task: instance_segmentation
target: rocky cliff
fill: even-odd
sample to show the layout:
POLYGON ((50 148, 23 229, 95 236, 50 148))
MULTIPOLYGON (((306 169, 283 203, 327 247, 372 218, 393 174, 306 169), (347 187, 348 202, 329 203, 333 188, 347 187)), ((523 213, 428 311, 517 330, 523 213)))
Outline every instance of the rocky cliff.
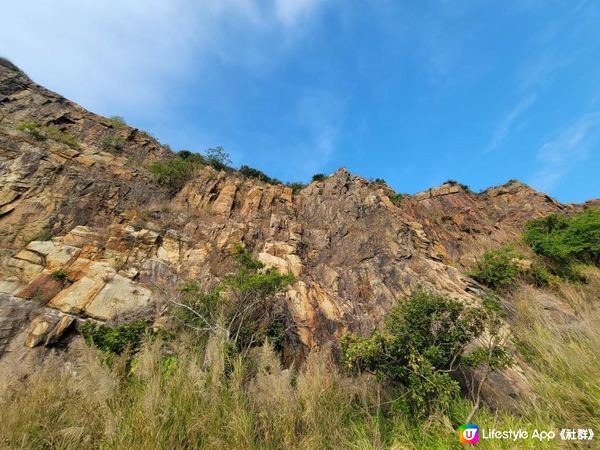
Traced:
POLYGON ((261 261, 296 276, 296 281, 286 292, 286 305, 295 325, 294 338, 298 348, 305 350, 321 345, 350 330, 366 333, 379 324, 394 301, 420 286, 470 302, 478 302, 484 289, 462 273, 482 251, 514 240, 527 220, 553 212, 581 209, 576 205, 564 205, 515 180, 476 194, 451 183, 391 202, 392 190, 383 184, 370 182, 343 169, 295 193, 288 186, 266 184, 233 171, 218 171, 207 165, 175 195, 156 183, 146 168, 154 160, 172 157, 170 151, 144 132, 86 111, 72 102, 35 84, 24 74, 7 65, 0 65, 0 362, 4 351, 24 352, 23 348, 55 344, 74 322, 91 318, 107 322, 141 311, 156 315, 152 307, 184 280, 196 279, 209 285, 229 270, 231 248, 241 242, 261 261))

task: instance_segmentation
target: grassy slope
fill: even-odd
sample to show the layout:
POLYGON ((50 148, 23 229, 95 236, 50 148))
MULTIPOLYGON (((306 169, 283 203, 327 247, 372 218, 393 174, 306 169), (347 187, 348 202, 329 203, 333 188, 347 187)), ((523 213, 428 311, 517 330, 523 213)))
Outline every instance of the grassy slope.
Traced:
MULTIPOLYGON (((470 402, 458 399, 449 414, 430 417, 426 422, 415 424, 403 412, 390 410, 383 387, 365 377, 351 378, 339 373, 324 352, 311 355, 305 369, 297 375, 281 369, 276 356, 267 346, 246 361, 237 360, 224 371, 223 354, 213 340, 203 352, 181 339, 174 348, 176 357, 162 358, 159 343, 148 342, 134 364, 133 375, 125 376, 124 365, 116 361, 111 370, 101 364, 95 350, 89 348, 76 374, 66 369, 59 359, 49 361, 46 366, 26 382, 12 385, 0 411, 0 444, 10 448, 109 448, 146 449, 195 447, 200 448, 305 448, 421 448, 434 449, 460 448, 454 429, 470 411, 470 402)), ((573 305, 581 318, 573 327, 566 328, 549 319, 529 297, 533 287, 519 289, 513 298, 518 310, 513 329, 535 372, 529 375, 539 397, 522 417, 501 411, 480 410, 474 420, 480 427, 500 429, 555 430, 568 426, 600 429, 600 362, 597 357, 600 340, 599 326, 589 320, 600 305, 600 270, 590 269, 588 285, 563 284, 558 295, 573 305)), ((518 448, 557 448, 557 442, 545 444, 528 440, 518 448)), ((517 448, 506 442, 484 441, 480 448, 517 448)))

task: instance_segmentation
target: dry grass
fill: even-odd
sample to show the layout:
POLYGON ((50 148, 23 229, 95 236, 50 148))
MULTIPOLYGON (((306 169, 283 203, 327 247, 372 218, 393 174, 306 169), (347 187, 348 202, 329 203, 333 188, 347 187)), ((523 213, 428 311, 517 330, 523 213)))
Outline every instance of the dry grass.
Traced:
MULTIPOLYGON (((438 449, 459 448, 455 430, 472 406, 467 400, 458 398, 447 415, 434 414, 424 422, 417 422, 403 411, 394 409, 393 393, 367 376, 350 377, 339 372, 327 350, 311 353, 301 370, 281 368, 278 356, 269 345, 256 348, 245 358, 227 356, 222 340, 213 335, 205 349, 198 348, 192 339, 182 336, 167 345, 157 339, 146 342, 131 364, 127 365, 127 355, 114 360, 112 369, 103 364, 96 350, 88 349, 75 367, 67 367, 59 357, 51 358, 33 375, 25 381, 13 382, 0 402, 0 446, 4 448, 119 449, 169 449, 184 448, 217 449, 438 449)), ((531 291, 521 290, 515 296, 517 311, 513 328, 532 368, 528 375, 537 394, 536 402, 524 416, 483 408, 474 419, 480 427, 500 429, 559 429, 566 426, 600 429, 600 362, 597 356, 600 345, 600 331, 591 318, 597 313, 600 271, 591 271, 589 285, 563 285, 557 294, 580 309, 578 322, 561 324, 549 318, 527 295, 531 291)), ((483 441, 480 448, 557 448, 557 443, 522 442, 512 447, 503 441, 483 441)))

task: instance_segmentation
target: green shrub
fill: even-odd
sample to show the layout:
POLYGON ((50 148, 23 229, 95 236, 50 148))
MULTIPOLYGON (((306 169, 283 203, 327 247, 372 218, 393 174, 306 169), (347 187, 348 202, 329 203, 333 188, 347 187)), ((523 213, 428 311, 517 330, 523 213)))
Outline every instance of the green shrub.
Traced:
POLYGON ((26 132, 32 136, 35 140, 42 141, 47 139, 51 139, 69 146, 70 147, 78 150, 80 146, 76 137, 67 132, 62 131, 55 126, 42 126, 35 122, 31 121, 29 122, 23 122, 17 126, 17 130, 26 132))
POLYGON ((323 181, 328 177, 324 174, 322 173, 318 173, 312 176, 312 181, 315 182, 323 181))
POLYGON ((42 128, 37 122, 32 121, 28 122, 23 122, 17 126, 17 130, 28 133, 30 135, 37 141, 43 141, 47 138, 42 132, 42 128))
POLYGON ((263 172, 257 169, 255 169, 246 165, 240 165, 239 172, 246 177, 255 178, 263 182, 268 183, 274 185, 281 184, 281 181, 270 177, 263 172))
POLYGON ((187 150, 181 150, 176 153, 176 156, 189 162, 195 164, 199 166, 207 164, 207 160, 203 155, 187 150))
POLYGON ((296 182, 290 182, 286 184, 286 185, 292 189, 292 193, 295 194, 297 194, 308 185, 304 184, 306 183, 296 182))
POLYGON ((528 272, 531 277, 533 284, 537 287, 547 287, 555 284, 557 277, 553 275, 543 266, 537 263, 533 263, 529 269, 528 272))
POLYGON ((448 184, 454 186, 458 186, 466 192, 468 193, 472 193, 473 192, 468 185, 460 183, 457 181, 452 179, 448 179, 444 184, 448 184))
POLYGON ((485 252, 482 258, 474 269, 467 274, 482 284, 494 289, 506 289, 513 285, 517 277, 525 271, 519 262, 524 258, 510 247, 505 247, 497 250, 485 252))
POLYGON ((577 272, 574 268, 576 263, 591 264, 600 267, 600 208, 590 208, 570 217, 557 214, 552 214, 544 218, 533 220, 527 223, 524 235, 525 242, 530 245, 534 252, 548 259, 556 274, 570 278, 577 278, 577 272))
POLYGON ((184 158, 177 157, 153 162, 149 167, 150 172, 159 183, 168 187, 175 192, 179 191, 191 179, 195 172, 202 164, 200 158, 192 157, 184 158))
POLYGON ((276 301, 276 295, 295 280, 293 274, 282 274, 274 268, 265 269, 264 263, 254 259, 242 246, 237 246, 232 256, 237 264, 237 270, 225 276, 219 286, 211 290, 205 291, 195 282, 187 282, 180 288, 181 298, 175 304, 179 307, 175 314, 179 323, 186 327, 199 332, 201 341, 211 332, 226 330, 227 339, 232 348, 241 351, 263 343, 266 338, 270 338, 275 346, 281 348, 287 328, 286 323, 287 318, 282 304, 276 301))
POLYGON ((79 330, 89 344, 93 344, 100 350, 105 353, 118 355, 122 353, 127 349, 134 351, 140 346, 147 326, 146 321, 141 319, 129 323, 111 327, 90 321, 81 326, 79 330))
POLYGON ((63 270, 58 270, 51 273, 51 278, 55 280, 56 281, 62 282, 64 283, 67 279, 67 273, 63 270))
POLYGON ((388 197, 392 203, 396 205, 401 201, 404 196, 403 194, 399 193, 392 193, 394 194, 389 194, 388 197))
POLYGON ((80 145, 76 137, 71 134, 67 132, 62 131, 55 126, 48 126, 44 128, 44 132, 47 138, 60 142, 74 149, 79 149, 80 145))
MULTIPOLYGON (((406 391, 401 402, 406 402, 406 406, 414 415, 421 416, 436 409, 445 409, 460 391, 458 383, 448 374, 456 370, 460 361, 472 368, 484 364, 483 357, 486 353, 479 347, 465 353, 465 347, 484 332, 496 317, 490 311, 483 308, 467 308, 462 302, 417 290, 408 300, 393 307, 388 314, 383 329, 366 338, 348 334, 341 339, 341 347, 344 361, 348 369, 371 372, 386 380, 395 382, 405 387, 406 391)), ((508 363, 506 350, 499 345, 491 349, 492 360, 486 361, 494 367, 502 367, 508 363)))

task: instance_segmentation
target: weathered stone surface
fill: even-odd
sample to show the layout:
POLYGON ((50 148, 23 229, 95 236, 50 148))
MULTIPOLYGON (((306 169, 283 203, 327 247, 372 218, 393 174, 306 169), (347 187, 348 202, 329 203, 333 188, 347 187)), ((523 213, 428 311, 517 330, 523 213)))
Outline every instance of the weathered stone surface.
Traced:
POLYGON ((106 284, 101 278, 89 278, 85 276, 58 294, 49 302, 48 306, 58 309, 66 313, 75 314, 82 314, 95 297, 106 284))
POLYGON ((226 184, 221 190, 217 198, 212 206, 212 210, 217 214, 225 216, 228 216, 230 213, 238 187, 237 184, 226 184))
POLYGON ((60 269, 76 258, 80 251, 79 248, 52 241, 32 241, 26 246, 27 250, 45 256, 46 269, 51 271, 60 269))
POLYGON ((23 345, 32 348, 46 341, 48 335, 57 323, 57 318, 49 315, 42 315, 33 319, 30 325, 28 334, 23 345))
POLYGON ((149 304, 152 294, 150 290, 135 283, 125 277, 116 274, 111 280, 109 280, 93 299, 85 308, 86 315, 101 320, 109 320, 121 314, 145 307, 149 304))

